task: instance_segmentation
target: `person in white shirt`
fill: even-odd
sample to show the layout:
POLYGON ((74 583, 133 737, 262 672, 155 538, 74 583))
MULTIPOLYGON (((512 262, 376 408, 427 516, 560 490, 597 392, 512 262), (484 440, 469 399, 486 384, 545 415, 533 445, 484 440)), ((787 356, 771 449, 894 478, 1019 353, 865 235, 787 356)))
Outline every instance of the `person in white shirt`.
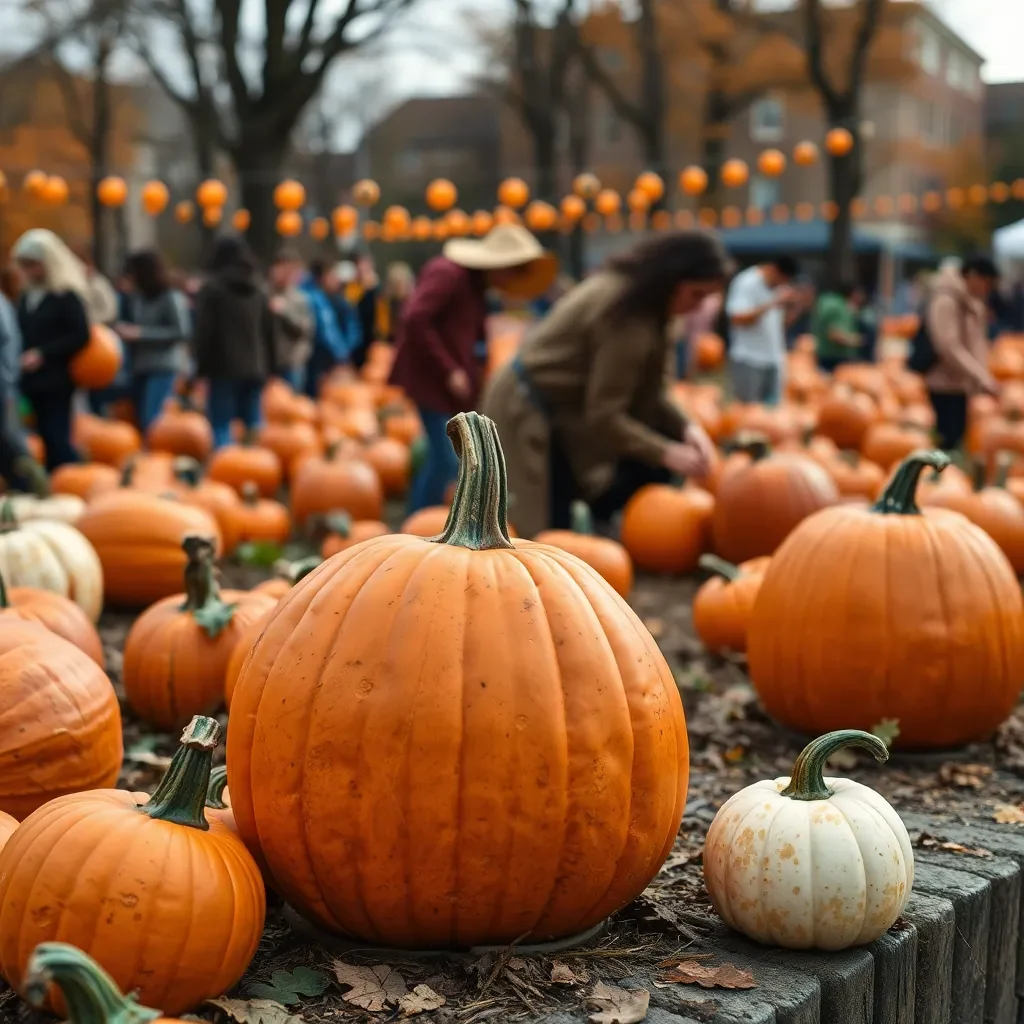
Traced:
POLYGON ((786 306, 794 299, 789 283, 798 273, 798 265, 792 257, 783 255, 746 269, 735 276, 730 285, 726 301, 726 312, 729 322, 729 370, 734 398, 741 402, 775 404, 780 400, 786 355, 786 306))

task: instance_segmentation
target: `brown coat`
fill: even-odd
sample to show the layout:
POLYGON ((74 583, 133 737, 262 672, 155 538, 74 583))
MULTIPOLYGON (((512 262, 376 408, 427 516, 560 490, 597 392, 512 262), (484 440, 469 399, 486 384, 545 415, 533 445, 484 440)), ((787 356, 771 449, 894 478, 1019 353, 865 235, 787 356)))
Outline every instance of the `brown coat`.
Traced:
POLYGON ((987 308, 985 304, 969 296, 962 276, 956 268, 950 267, 939 272, 934 280, 926 312, 926 324, 938 361, 925 377, 929 390, 944 393, 963 392, 973 394, 993 386, 993 379, 988 370, 987 308))
POLYGON ((514 365, 505 367, 490 383, 483 396, 482 409, 497 425, 507 463, 510 501, 509 516, 521 535, 529 537, 550 525, 549 448, 551 430, 556 433, 583 498, 594 498, 610 485, 618 460, 627 458, 660 466, 667 444, 681 439, 686 420, 668 398, 666 388, 671 342, 655 317, 622 321, 609 319, 608 309, 624 287, 623 279, 607 271, 594 275, 571 291, 524 339, 518 359, 532 386, 527 389, 514 365), (531 388, 547 412, 538 409, 531 388))

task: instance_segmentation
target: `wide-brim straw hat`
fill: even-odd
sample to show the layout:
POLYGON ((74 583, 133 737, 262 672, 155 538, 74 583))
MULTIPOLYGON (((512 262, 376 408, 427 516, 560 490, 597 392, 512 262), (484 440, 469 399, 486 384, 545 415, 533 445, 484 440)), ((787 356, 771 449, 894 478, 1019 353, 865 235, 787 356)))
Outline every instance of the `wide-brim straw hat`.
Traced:
POLYGON ((451 239, 444 245, 443 256, 466 269, 485 271, 522 267, 524 271, 502 289, 507 293, 522 298, 535 298, 545 293, 558 277, 559 265, 557 257, 544 249, 534 235, 520 225, 504 224, 495 227, 482 239, 451 239))

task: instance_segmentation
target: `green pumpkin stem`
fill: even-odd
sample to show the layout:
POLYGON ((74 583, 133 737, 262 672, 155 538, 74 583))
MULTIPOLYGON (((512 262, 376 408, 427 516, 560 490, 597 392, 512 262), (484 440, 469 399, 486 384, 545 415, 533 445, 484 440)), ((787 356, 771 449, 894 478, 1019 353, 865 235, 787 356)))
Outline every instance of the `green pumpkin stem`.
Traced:
POLYGON ((848 747, 859 747, 868 751, 881 763, 889 759, 889 750, 884 741, 873 734, 859 730, 837 730, 812 740, 798 756, 794 764, 789 784, 780 794, 795 800, 809 801, 830 799, 834 792, 825 784, 823 773, 826 762, 836 751, 848 747))
POLYGON ((212 768, 206 798, 206 807, 219 810, 227 809, 228 805, 223 801, 223 794, 227 787, 227 767, 223 765, 212 768))
POLYGON ((13 470, 27 482, 30 493, 39 498, 45 498, 53 495, 49 477, 44 466, 30 455, 23 455, 14 460, 13 470))
POLYGON ((974 492, 978 492, 982 490, 986 487, 988 474, 988 467, 987 462, 983 457, 973 460, 971 477, 974 492))
POLYGON ((252 508, 258 505, 261 495, 258 487, 253 481, 248 481, 242 485, 240 492, 240 496, 243 503, 248 507, 252 508))
POLYGON ((1001 449, 996 455, 995 464, 995 472, 992 485, 998 488, 1006 488, 1012 466, 1014 461, 1014 457, 1013 453, 1001 449))
POLYGON ((486 417, 474 412, 456 414, 448 423, 447 431, 459 460, 459 471, 456 491, 444 531, 432 541, 468 548, 472 550, 511 549, 513 545, 508 532, 507 511, 508 499, 505 461, 494 423, 486 417))
POLYGON ((698 563, 701 568, 707 571, 720 576, 731 582, 738 580, 742 577, 743 573, 739 566, 712 554, 706 554, 701 556, 698 563))
POLYGON ((0 576, 0 610, 5 610, 10 608, 8 592, 5 579, 1 573, 0 576))
POLYGON ((122 469, 119 485, 122 488, 132 487, 137 466, 137 461, 136 456, 132 455, 127 458, 122 469))
POLYGON ((207 831, 209 826, 204 813, 210 782, 213 752, 220 738, 220 726, 214 719, 202 716, 195 716, 182 734, 179 748, 157 790, 148 803, 139 809, 152 818, 207 831))
POLYGON ((876 503, 872 507, 872 511, 880 514, 921 515, 920 510, 916 503, 916 492, 920 475, 926 467, 932 467, 937 475, 949 466, 951 461, 948 455, 938 450, 922 450, 914 451, 904 459, 876 503))
POLYGON ((283 558, 276 561, 273 567, 276 578, 285 580, 293 586, 303 579, 314 569, 322 563, 322 559, 318 555, 313 555, 301 560, 291 561, 283 558))
POLYGON ((325 518, 324 523, 328 531, 338 535, 343 539, 347 540, 351 535, 352 519, 351 515, 345 510, 329 513, 325 518))
POLYGON ((197 487, 202 480, 202 467, 196 459, 186 456, 180 456, 174 459, 173 472, 175 479, 191 488, 197 487))
POLYGON ((0 533, 6 533, 17 529, 19 526, 14 510, 13 503, 8 496, 0 500, 0 533))
POLYGON ((572 529, 575 533, 588 536, 593 535, 593 519, 589 505, 582 501, 573 501, 571 509, 571 519, 572 529))
POLYGON ((159 1011, 140 1006, 133 997, 122 994, 113 979, 90 956, 73 946, 58 941, 39 944, 30 957, 22 984, 22 992, 26 1000, 35 1007, 42 1007, 52 985, 59 989, 66 1005, 68 1021, 72 1024, 143 1024, 163 1016, 159 1011))
POLYGON ((184 578, 185 601, 181 606, 181 611, 190 613, 212 640, 231 622, 237 605, 225 603, 221 597, 214 564, 215 544, 212 539, 195 535, 188 535, 181 543, 187 557, 184 578))
POLYGON ((770 454, 771 448, 769 439, 762 434, 751 431, 743 431, 735 436, 732 448, 733 451, 746 452, 754 462, 759 461, 770 454))

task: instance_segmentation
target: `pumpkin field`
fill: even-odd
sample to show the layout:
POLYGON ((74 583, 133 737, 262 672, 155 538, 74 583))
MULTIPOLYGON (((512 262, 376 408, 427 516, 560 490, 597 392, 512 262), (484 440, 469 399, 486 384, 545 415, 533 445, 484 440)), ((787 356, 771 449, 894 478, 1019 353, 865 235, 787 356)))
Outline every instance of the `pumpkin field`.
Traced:
MULTIPOLYGON (((630 980, 660 972, 658 986, 701 985, 703 1020, 716 1020, 715 991, 753 987, 745 971, 707 962, 703 936, 721 923, 766 946, 830 952, 868 944, 899 924, 914 882, 914 846, 941 840, 910 836, 900 816, 941 811, 968 821, 1024 825, 1024 603, 1017 574, 1024 572, 1024 339, 1002 337, 993 349, 992 370, 1005 381, 1000 398, 973 398, 965 453, 935 451, 927 395, 896 344, 875 364, 849 364, 826 376, 805 344, 791 354, 784 402, 775 407, 731 403, 714 376, 675 385, 674 397, 720 446, 709 478, 642 487, 624 508, 619 539, 589 534, 587 506, 577 505, 575 529, 518 540, 510 514, 500 436, 486 417, 462 412, 447 427, 461 467, 448 505, 405 516, 403 498, 423 443, 415 409, 387 383, 390 349, 377 343, 362 377, 334 372, 316 402, 269 382, 259 434, 215 452, 199 394, 173 401, 143 439, 131 423, 79 414, 74 433, 84 461, 53 472, 50 496, 7 495, 0 514, 0 1020, 127 1024, 168 1017, 261 1024, 391 1021, 643 1021, 659 996, 630 980)), ((723 352, 709 336, 700 361, 713 374, 723 352)), ((515 350, 508 337, 491 349, 495 365, 515 350)))

